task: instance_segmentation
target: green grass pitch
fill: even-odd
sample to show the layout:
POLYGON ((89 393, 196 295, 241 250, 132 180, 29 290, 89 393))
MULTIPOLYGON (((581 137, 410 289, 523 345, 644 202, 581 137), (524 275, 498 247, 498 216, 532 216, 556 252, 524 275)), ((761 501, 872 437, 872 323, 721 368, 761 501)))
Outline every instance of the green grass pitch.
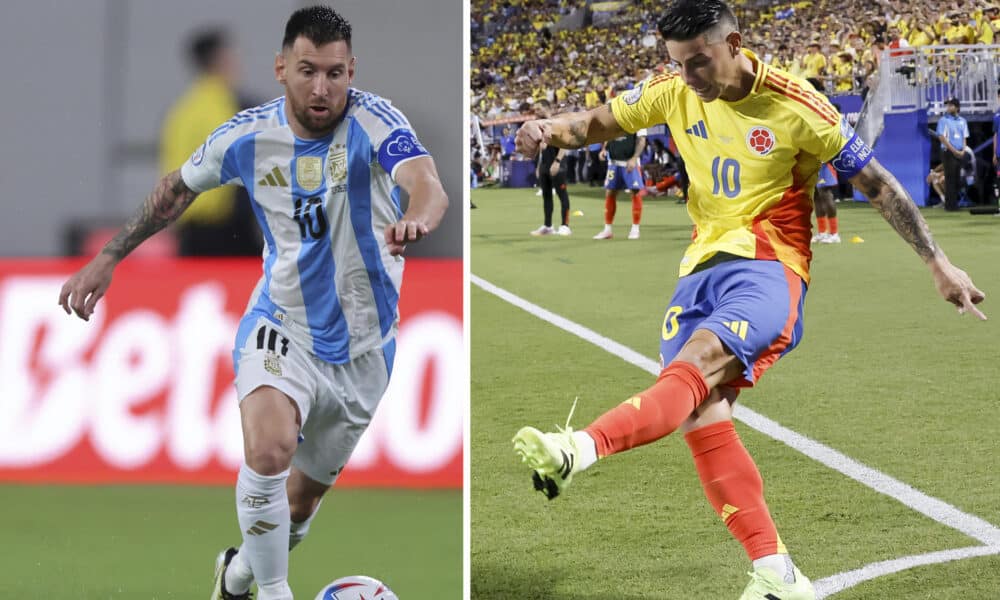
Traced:
MULTIPOLYGON (((551 502, 532 490, 529 473, 514 457, 509 438, 526 423, 550 430, 563 423, 574 398, 580 397, 574 423, 578 428, 652 382, 650 374, 472 285, 471 528, 472 599, 637 600, 672 598, 735 599, 745 585, 749 562, 704 498, 687 449, 679 435, 604 461, 577 477, 565 495, 551 502)), ((868 204, 840 203, 841 245, 814 247, 813 281, 806 299, 804 340, 739 399, 748 407, 972 515, 1000 525, 1000 489, 998 485, 1000 334, 1000 218, 924 210, 938 242, 989 296, 982 306, 990 322, 959 315, 936 294, 930 275, 915 254, 868 204)), ((534 238, 527 233, 542 223, 541 199, 530 189, 475 189, 471 214, 471 273, 654 359, 658 352, 660 323, 677 279, 677 266, 692 229, 684 207, 670 198, 646 200, 640 241, 625 241, 631 214, 627 194, 620 194, 615 240, 593 241, 603 222, 603 190, 571 186, 573 236, 534 238)), ((875 562, 981 543, 853 480, 738 422, 737 428, 764 475, 767 497, 781 535, 801 569, 815 580, 875 562)), ((836 600, 887 599, 1000 598, 1000 556, 990 556, 911 569, 872 580, 832 596, 836 600)))
MULTIPOLYGON (((240 542, 233 489, 225 487, 147 486, 34 486, 0 485, 0 497, 7 516, 0 540, 0 598, 68 600, 142 599, 147 600, 209 598, 215 556, 220 549, 240 542)), ((462 598, 462 499, 460 491, 416 491, 335 489, 328 493, 306 539, 290 555, 290 582, 297 599, 311 600, 325 584, 344 575, 365 574, 384 580, 404 599, 437 598, 456 600, 462 598)))

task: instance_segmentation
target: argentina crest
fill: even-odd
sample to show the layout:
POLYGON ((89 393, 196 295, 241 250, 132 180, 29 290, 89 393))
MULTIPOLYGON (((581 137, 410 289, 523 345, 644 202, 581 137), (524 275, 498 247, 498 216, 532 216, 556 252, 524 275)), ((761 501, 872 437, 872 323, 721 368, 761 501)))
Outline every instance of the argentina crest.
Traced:
POLYGON ((304 190, 308 192, 318 189, 322 183, 322 158, 315 156, 301 156, 296 159, 296 178, 299 186, 304 190))
POLYGON ((346 150, 344 144, 335 144, 330 147, 330 153, 328 157, 328 166, 330 182, 334 184, 341 183, 347 178, 347 163, 346 150))

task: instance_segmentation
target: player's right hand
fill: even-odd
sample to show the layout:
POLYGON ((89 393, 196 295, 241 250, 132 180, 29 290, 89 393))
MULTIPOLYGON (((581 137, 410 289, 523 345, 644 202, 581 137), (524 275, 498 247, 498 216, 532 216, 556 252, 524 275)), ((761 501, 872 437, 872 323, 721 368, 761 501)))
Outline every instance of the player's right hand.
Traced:
POLYGON ((59 304, 67 314, 74 314, 87 322, 95 309, 97 302, 103 297, 110 285, 115 262, 104 254, 99 254, 75 274, 62 286, 59 298, 59 304))
POLYGON ((533 158, 537 156, 539 148, 542 144, 547 144, 551 136, 551 124, 549 120, 533 120, 525 122, 518 130, 515 139, 516 151, 524 155, 529 158, 533 158))
POLYGON ((987 320, 986 315, 975 306, 985 300, 985 294, 977 288, 966 272, 947 261, 942 261, 932 266, 932 273, 936 287, 943 298, 957 307, 959 314, 971 313, 981 320, 987 320))

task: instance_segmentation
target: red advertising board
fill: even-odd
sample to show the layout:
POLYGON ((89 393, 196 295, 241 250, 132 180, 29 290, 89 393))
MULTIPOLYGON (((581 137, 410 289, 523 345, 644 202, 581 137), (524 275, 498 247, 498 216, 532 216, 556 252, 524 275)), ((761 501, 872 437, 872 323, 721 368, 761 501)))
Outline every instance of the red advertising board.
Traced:
MULTIPOLYGON (((62 283, 84 262, 72 259, 0 260, 0 481, 63 483, 161 483, 232 484, 242 459, 242 445, 231 358, 237 324, 262 269, 259 259, 184 260, 172 259, 127 260, 117 268, 111 288, 88 323, 66 315, 56 303, 62 283)), ((462 440, 468 385, 462 327, 462 261, 413 259, 407 261, 400 306, 402 319, 392 380, 374 421, 338 481, 338 485, 426 487, 462 487, 462 440)))

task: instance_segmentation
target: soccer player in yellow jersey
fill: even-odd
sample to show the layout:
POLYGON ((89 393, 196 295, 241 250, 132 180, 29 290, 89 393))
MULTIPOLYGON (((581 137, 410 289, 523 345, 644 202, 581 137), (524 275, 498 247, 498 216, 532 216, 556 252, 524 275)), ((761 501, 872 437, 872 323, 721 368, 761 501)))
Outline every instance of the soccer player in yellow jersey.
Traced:
POLYGON ((689 167, 691 183, 688 211, 695 225, 693 240, 680 262, 680 279, 661 326, 661 373, 655 383, 604 414, 583 430, 547 433, 525 426, 513 438, 515 450, 533 471, 534 486, 551 499, 561 493, 575 475, 600 459, 659 439, 680 428, 692 453, 707 498, 753 562, 754 572, 740 600, 812 600, 816 596, 810 581, 796 568, 779 537, 764 499, 761 475, 732 426, 732 406, 740 388, 752 386, 766 369, 797 344, 802 334, 802 305, 809 278, 812 197, 821 163, 829 162, 863 193, 927 265, 939 293, 960 310, 986 319, 976 306, 984 297, 965 272, 950 263, 906 191, 872 156, 871 150, 849 127, 841 125, 837 111, 805 81, 768 66, 744 48, 733 12, 720 0, 672 0, 657 25, 677 71, 654 76, 602 107, 524 123, 515 138, 520 151, 532 157, 541 143, 572 149, 664 122, 676 135, 676 144, 689 167))

